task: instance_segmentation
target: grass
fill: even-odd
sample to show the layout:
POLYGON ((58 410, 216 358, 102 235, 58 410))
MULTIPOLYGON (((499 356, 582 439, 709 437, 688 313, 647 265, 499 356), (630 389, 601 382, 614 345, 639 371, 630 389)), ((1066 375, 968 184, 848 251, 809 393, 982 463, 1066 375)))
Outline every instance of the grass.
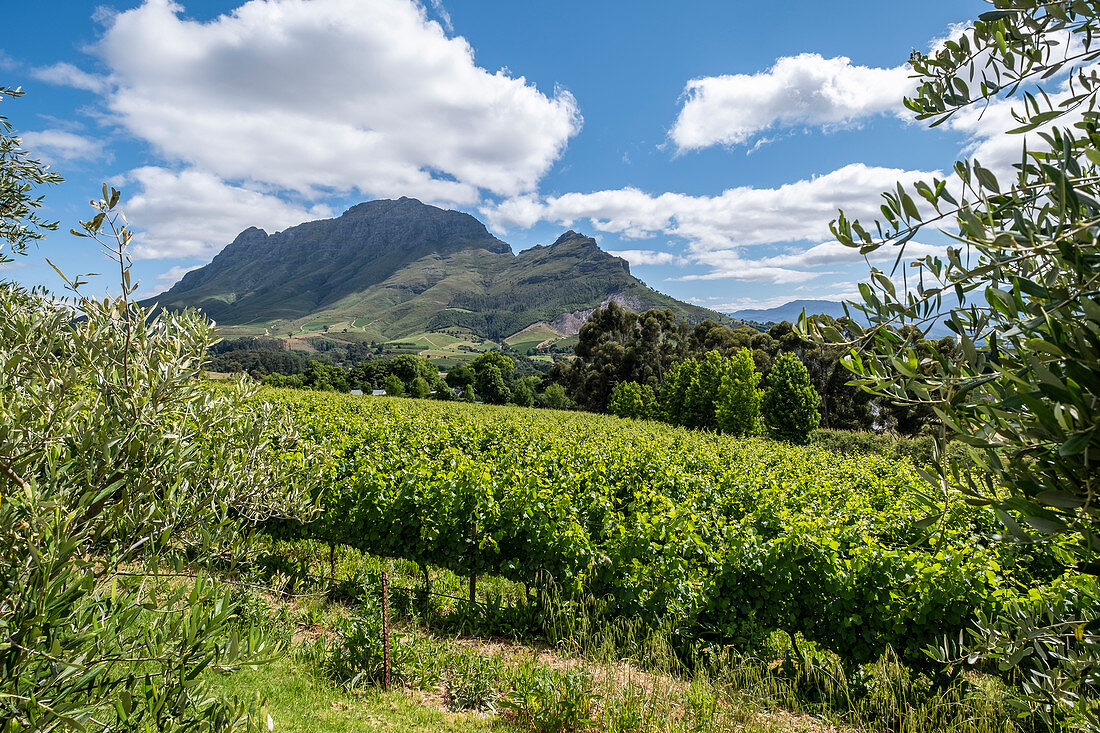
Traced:
POLYGON ((374 688, 350 691, 340 689, 317 677, 311 664, 296 659, 293 654, 268 666, 215 677, 213 684, 215 694, 247 700, 258 695, 275 723, 274 730, 283 733, 349 733, 370 730, 383 730, 401 733, 460 733, 466 731, 507 731, 518 730, 503 721, 474 713, 452 713, 424 704, 417 696, 404 689, 387 692, 374 688))
POLYGON ((285 542, 261 538, 253 550, 251 570, 235 578, 246 583, 248 620, 291 642, 291 652, 269 666, 210 677, 216 694, 265 702, 278 731, 577 731, 698 733, 740 730, 751 733, 1019 733, 1036 729, 1012 710, 1005 686, 995 677, 975 675, 941 688, 888 654, 851 677, 836 657, 807 647, 804 667, 785 636, 772 637, 767 647, 748 654, 730 648, 710 649, 687 661, 674 648, 675 640, 634 620, 602 616, 598 599, 566 604, 543 592, 535 603, 524 586, 491 575, 478 578, 476 607, 467 604, 468 579, 439 568, 421 568, 410 562, 367 555, 340 546, 330 558, 328 546, 312 541, 285 542), (350 678, 348 670, 373 670, 381 655, 379 576, 389 573, 396 690, 383 693, 369 675, 350 678), (375 630, 366 635, 367 647, 348 646, 357 623, 375 630), (275 588, 267 593, 253 590, 260 585, 275 588))

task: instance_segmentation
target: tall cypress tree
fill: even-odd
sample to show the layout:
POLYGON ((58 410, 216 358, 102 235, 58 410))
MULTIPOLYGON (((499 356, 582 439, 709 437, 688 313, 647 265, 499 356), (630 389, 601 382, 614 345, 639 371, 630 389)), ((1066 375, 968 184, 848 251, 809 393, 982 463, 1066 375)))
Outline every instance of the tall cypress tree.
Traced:
POLYGON ((819 409, 820 397, 812 385, 806 367, 792 352, 780 354, 768 376, 768 386, 763 398, 764 421, 769 435, 776 439, 798 444, 808 443, 811 432, 818 426, 820 418, 819 409))
POLYGON ((739 436, 757 434, 760 430, 760 415, 761 395, 757 387, 761 376, 756 370, 752 351, 747 348, 740 348, 730 359, 731 368, 722 381, 716 403, 716 418, 719 431, 739 436))

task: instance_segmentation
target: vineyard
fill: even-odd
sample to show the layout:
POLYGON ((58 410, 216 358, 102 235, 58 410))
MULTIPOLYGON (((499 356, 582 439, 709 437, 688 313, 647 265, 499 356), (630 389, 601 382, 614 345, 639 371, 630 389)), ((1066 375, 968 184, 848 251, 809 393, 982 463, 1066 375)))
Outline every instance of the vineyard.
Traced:
POLYGON ((540 590, 551 584, 566 598, 601 597, 612 614, 643 618, 689 643, 712 642, 749 647, 777 631, 799 636, 855 664, 878 658, 889 645, 913 665, 927 664, 924 649, 946 635, 955 636, 979 610, 995 610, 1008 601, 1057 597, 1072 603, 1079 580, 1064 577, 1049 553, 1027 545, 992 542, 998 526, 995 513, 948 498, 933 499, 913 464, 870 455, 850 456, 756 439, 738 439, 658 424, 577 413, 282 391, 263 396, 294 416, 300 434, 296 444, 283 446, 285 455, 320 473, 321 518, 305 525, 284 521, 268 524, 272 534, 315 539, 473 576, 492 573, 540 590), (924 519, 936 509, 946 514, 931 528, 924 519))

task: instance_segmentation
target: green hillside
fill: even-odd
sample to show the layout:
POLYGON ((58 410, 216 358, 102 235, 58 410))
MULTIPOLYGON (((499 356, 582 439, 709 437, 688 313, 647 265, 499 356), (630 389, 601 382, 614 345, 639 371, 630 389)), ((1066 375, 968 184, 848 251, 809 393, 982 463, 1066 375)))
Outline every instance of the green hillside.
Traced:
MULTIPOLYGON (((354 206, 337 219, 310 222, 270 235, 254 227, 243 232, 206 266, 191 272, 166 293, 149 300, 167 308, 198 307, 213 317, 226 336, 265 335, 285 338, 322 334, 338 340, 380 342, 407 341, 419 334, 468 332, 480 340, 517 342, 529 349, 549 339, 575 334, 592 309, 613 300, 630 309, 671 308, 678 317, 695 322, 708 318, 723 322, 729 318, 655 292, 631 275, 627 262, 602 251, 593 239, 569 230, 550 245, 534 247, 514 255, 509 245, 492 236, 476 218, 404 198, 396 201, 375 201, 354 206), (539 333, 520 340, 519 334, 537 322, 547 324, 539 333)), ((446 348, 442 343, 425 343, 424 348, 446 348)))

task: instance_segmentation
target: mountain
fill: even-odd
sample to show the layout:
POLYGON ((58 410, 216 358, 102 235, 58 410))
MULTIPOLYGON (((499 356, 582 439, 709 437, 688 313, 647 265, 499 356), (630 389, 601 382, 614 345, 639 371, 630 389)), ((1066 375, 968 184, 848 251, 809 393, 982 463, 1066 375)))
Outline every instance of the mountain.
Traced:
POLYGON ((756 310, 750 309, 737 311, 726 314, 735 319, 754 322, 763 324, 787 321, 794 323, 804 310, 810 315, 828 315, 838 318, 844 315, 843 305, 839 302, 824 300, 795 300, 774 308, 756 310))
MULTIPOLYGON (((726 314, 734 319, 753 322, 759 324, 777 323, 785 320, 794 324, 804 310, 809 315, 828 315, 838 319, 845 315, 842 303, 828 300, 796 300, 774 308, 759 310, 740 310, 726 314)), ((944 319, 940 318, 926 327, 926 338, 937 339, 947 336, 953 336, 954 332, 946 326, 944 319)), ((853 309, 852 316, 862 323, 867 324, 866 316, 853 309)))
POLYGON ((465 213, 440 209, 409 198, 368 202, 354 206, 338 218, 309 222, 270 235, 254 226, 242 232, 207 265, 188 273, 167 292, 144 302, 170 309, 197 306, 232 334, 300 335, 328 331, 348 332, 363 340, 389 341, 427 332, 462 329, 482 338, 504 339, 538 323, 546 333, 575 334, 592 309, 613 300, 634 311, 669 307, 680 317, 696 323, 706 318, 728 323, 726 316, 656 293, 631 275, 627 262, 600 250, 594 239, 569 230, 550 245, 532 247, 514 255, 509 245, 490 234, 481 222, 465 213))

